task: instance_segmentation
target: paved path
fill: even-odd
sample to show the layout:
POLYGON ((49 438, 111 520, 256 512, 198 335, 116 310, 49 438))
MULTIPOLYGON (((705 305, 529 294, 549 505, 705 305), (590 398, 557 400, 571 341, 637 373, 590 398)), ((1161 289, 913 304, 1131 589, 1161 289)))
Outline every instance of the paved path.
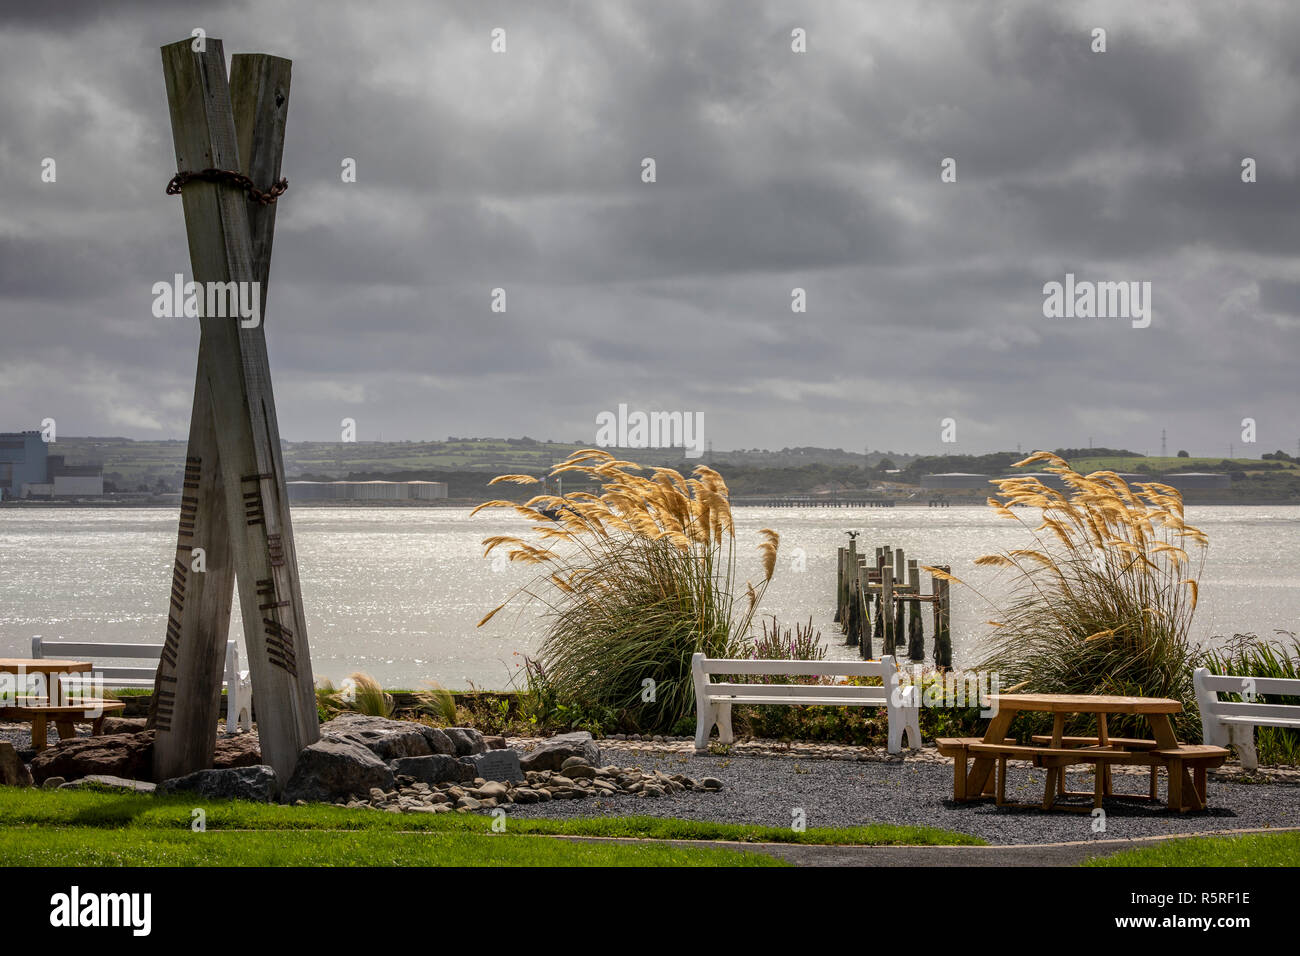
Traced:
POLYGON ((1033 867, 1074 866, 1090 858, 1151 845, 1166 840, 1198 836, 1288 832, 1300 829, 1296 827, 1258 830, 1218 831, 1212 834, 1201 832, 1133 839, 1098 840, 1048 844, 988 846, 843 846, 766 843, 743 843, 728 841, 660 841, 619 838, 560 836, 552 838, 590 842, 611 842, 628 843, 665 842, 688 847, 706 847, 733 851, 766 853, 798 866, 911 867, 973 866, 986 867, 1028 866, 1033 867))

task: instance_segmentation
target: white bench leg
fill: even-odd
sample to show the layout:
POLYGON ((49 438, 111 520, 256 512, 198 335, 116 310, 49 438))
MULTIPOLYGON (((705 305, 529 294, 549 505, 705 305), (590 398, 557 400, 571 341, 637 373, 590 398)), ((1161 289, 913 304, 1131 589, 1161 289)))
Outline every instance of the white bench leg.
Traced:
POLYGON ((716 706, 705 699, 697 699, 697 726, 694 744, 696 752, 703 752, 707 750, 708 742, 712 729, 718 719, 716 706))
POLYGON ((922 745, 922 741, 919 723, 919 708, 915 707, 909 707, 905 712, 907 716, 906 725, 907 744, 910 749, 919 749, 922 745))
POLYGON ((720 703, 716 705, 717 721, 719 732, 719 740, 721 744, 728 745, 734 742, 731 720, 731 703, 720 703))
POLYGON ((1235 747, 1240 758, 1243 769, 1252 771, 1258 768, 1258 761, 1254 738, 1254 726, 1239 726, 1235 725, 1230 728, 1229 739, 1235 747))

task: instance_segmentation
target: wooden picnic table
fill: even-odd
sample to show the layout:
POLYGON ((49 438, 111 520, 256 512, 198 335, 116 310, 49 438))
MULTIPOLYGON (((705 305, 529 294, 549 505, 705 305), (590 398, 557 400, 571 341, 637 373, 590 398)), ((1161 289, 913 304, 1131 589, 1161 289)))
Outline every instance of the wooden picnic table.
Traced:
POLYGON ((13 658, 0 658, 0 673, 22 674, 39 673, 45 675, 46 695, 47 701, 52 703, 56 693, 57 675, 92 672, 94 665, 90 662, 63 659, 13 658))
POLYGON ((92 662, 61 659, 48 659, 0 658, 0 673, 25 674, 38 673, 44 675, 45 692, 43 697, 27 698, 23 696, 25 688, 15 688, 15 699, 11 706, 0 702, 0 719, 30 720, 32 724, 32 747, 38 751, 46 748, 48 720, 53 719, 61 739, 68 739, 75 735, 74 723, 78 719, 92 722, 92 735, 101 733, 105 713, 122 711, 125 706, 122 702, 84 697, 75 703, 61 701, 57 690, 60 675, 92 673, 95 667, 92 662), (87 714, 92 708, 98 714, 93 716, 87 714))
POLYGON ((1033 694, 989 695, 986 699, 997 709, 981 740, 947 740, 940 750, 957 757, 953 790, 956 799, 975 799, 991 791, 990 775, 998 770, 997 799, 1003 803, 1006 759, 1028 759, 1048 770, 1043 809, 1051 809, 1057 795, 1065 795, 1064 778, 1066 767, 1079 763, 1093 763, 1097 770, 1094 806, 1100 806, 1103 795, 1110 795, 1110 768, 1112 764, 1134 764, 1152 768, 1149 799, 1155 800, 1156 767, 1165 766, 1169 771, 1169 805, 1177 810, 1205 809, 1205 768, 1222 763, 1228 752, 1222 748, 1179 744, 1170 715, 1182 712, 1182 703, 1171 699, 1097 695, 1033 694), (1022 746, 1006 738, 1014 717, 1025 711, 1053 714, 1052 737, 1035 737, 1036 746, 1022 746), (1106 719, 1111 715, 1144 715, 1154 739, 1110 738, 1106 719), (1065 737, 1063 728, 1070 714, 1096 715, 1097 737, 1065 737), (966 774, 967 751, 975 760, 966 774))

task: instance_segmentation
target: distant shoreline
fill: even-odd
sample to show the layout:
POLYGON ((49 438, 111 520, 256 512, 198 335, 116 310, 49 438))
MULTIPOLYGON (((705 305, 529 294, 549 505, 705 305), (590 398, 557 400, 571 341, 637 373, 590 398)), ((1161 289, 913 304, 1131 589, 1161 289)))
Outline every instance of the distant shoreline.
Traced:
MULTIPOLYGON (((142 499, 60 500, 41 500, 19 499, 0 502, 0 511, 49 508, 69 509, 111 508, 116 509, 179 508, 179 496, 142 499)), ((304 501, 292 503, 292 509, 361 509, 384 508, 441 509, 473 508, 483 503, 480 499, 443 499, 435 501, 424 500, 304 501)), ((1206 506, 1223 507, 1241 506, 1249 507, 1300 506, 1300 499, 1253 500, 1247 501, 1216 499, 1184 499, 1186 505, 1194 507, 1206 506)), ((738 502, 733 502, 734 508, 776 508, 786 510, 881 510, 868 504, 825 505, 797 502, 787 505, 738 502)), ((897 509, 942 511, 953 508, 972 509, 989 507, 984 501, 952 501, 941 507, 930 506, 927 500, 896 499, 891 507, 897 509)))

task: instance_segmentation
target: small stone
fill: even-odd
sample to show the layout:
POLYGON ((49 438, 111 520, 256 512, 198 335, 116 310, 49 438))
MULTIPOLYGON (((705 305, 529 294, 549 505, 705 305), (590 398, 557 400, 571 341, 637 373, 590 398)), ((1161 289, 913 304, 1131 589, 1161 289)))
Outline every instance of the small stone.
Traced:
POLYGON ((530 804, 538 802, 540 798, 537 792, 529 788, 518 788, 512 792, 513 801, 520 804, 530 804))
POLYGON ((702 788, 707 791, 720 791, 723 787, 722 781, 713 777, 706 777, 701 782, 702 788))
MULTIPOLYGON (((152 782, 123 778, 112 775, 102 774, 92 774, 60 785, 58 789, 79 789, 99 787, 126 790, 142 793, 151 793, 156 791, 156 785, 152 782)), ((49 780, 55 778, 47 778, 45 786, 48 786, 49 780)))
POLYGON ((461 797, 457 801, 457 809, 476 810, 482 806, 481 802, 470 796, 466 795, 461 797))
POLYGON ((53 776, 45 779, 42 785, 44 789, 56 789, 63 785, 67 781, 62 776, 53 776))
POLYGON ((557 774, 551 776, 549 783, 554 787, 570 788, 574 786, 574 782, 570 777, 557 774))
POLYGON ((481 798, 492 798, 497 799, 503 797, 507 794, 508 789, 505 784, 498 781, 488 781, 481 785, 477 791, 477 796, 481 798))

